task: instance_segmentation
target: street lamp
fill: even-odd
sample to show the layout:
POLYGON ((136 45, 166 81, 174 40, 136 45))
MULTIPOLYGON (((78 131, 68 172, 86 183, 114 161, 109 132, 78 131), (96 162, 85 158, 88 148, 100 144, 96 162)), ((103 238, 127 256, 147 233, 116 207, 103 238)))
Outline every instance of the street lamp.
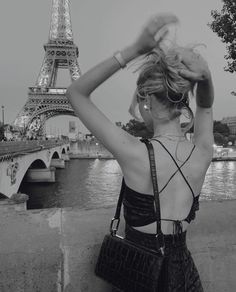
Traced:
POLYGON ((5 134, 4 123, 5 125, 4 118, 4 106, 3 105, 1 106, 2 110, 2 118, 3 132, 3 138, 5 141, 5 134))
POLYGON ((3 105, 1 106, 2 110, 2 121, 4 127, 4 106, 3 105))

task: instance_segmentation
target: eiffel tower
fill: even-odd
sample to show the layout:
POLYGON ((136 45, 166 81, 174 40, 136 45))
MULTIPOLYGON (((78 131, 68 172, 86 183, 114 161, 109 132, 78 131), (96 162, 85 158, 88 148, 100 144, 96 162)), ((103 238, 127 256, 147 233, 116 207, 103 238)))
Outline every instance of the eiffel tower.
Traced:
POLYGON ((29 133, 34 133, 34 135, 42 135, 45 130, 45 124, 46 120, 54 116, 61 115, 75 115, 74 112, 65 95, 66 88, 56 87, 58 69, 68 69, 70 74, 71 81, 75 80, 80 77, 81 73, 78 63, 79 52, 78 47, 74 44, 70 14, 70 0, 52 0, 52 7, 51 20, 48 43, 44 45, 45 55, 35 86, 29 88, 27 101, 15 120, 14 123, 24 134, 29 133))

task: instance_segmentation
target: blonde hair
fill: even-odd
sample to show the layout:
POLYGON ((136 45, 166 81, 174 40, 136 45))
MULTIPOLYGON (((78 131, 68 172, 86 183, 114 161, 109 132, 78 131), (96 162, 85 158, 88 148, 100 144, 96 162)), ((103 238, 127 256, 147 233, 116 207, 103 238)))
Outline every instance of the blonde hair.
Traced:
POLYGON ((190 95, 193 95, 194 83, 182 77, 178 72, 182 69, 186 69, 186 66, 181 61, 181 55, 187 50, 193 50, 193 48, 176 47, 165 49, 161 49, 159 48, 152 51, 152 52, 145 56, 144 60, 136 71, 141 71, 137 80, 137 88, 132 101, 129 111, 133 117, 139 120, 141 116, 138 109, 137 95, 146 98, 153 94, 168 110, 170 114, 168 115, 169 120, 173 119, 181 115, 185 109, 188 114, 190 121, 189 125, 185 129, 186 132, 193 124, 193 114, 188 105, 190 95))

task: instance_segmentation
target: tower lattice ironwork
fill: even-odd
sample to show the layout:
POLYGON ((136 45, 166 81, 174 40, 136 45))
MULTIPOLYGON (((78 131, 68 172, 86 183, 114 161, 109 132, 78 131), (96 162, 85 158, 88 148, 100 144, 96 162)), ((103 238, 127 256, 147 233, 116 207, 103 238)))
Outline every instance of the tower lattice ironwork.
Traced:
POLYGON ((52 0, 52 6, 51 21, 48 42, 44 45, 45 55, 35 86, 29 87, 28 96, 28 100, 14 122, 14 124, 22 129, 26 132, 30 131, 36 134, 40 134, 44 131, 46 120, 54 116, 61 115, 74 115, 74 112, 65 95, 66 88, 61 88, 56 86, 58 69, 68 69, 71 77, 71 81, 75 80, 80 77, 81 73, 78 62, 79 51, 77 46, 74 44, 73 37, 70 13, 70 0, 52 0))

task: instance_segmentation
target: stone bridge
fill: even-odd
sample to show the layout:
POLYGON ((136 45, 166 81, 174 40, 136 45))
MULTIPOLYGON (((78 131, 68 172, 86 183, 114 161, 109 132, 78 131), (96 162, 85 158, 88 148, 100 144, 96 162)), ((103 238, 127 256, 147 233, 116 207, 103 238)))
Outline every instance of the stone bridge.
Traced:
POLYGON ((0 193, 10 198, 12 195, 17 193, 23 179, 29 182, 55 182, 55 168, 65 168, 65 161, 69 159, 69 155, 70 145, 68 141, 58 140, 51 140, 43 141, 23 141, 1 142, 0 145, 0 193))

